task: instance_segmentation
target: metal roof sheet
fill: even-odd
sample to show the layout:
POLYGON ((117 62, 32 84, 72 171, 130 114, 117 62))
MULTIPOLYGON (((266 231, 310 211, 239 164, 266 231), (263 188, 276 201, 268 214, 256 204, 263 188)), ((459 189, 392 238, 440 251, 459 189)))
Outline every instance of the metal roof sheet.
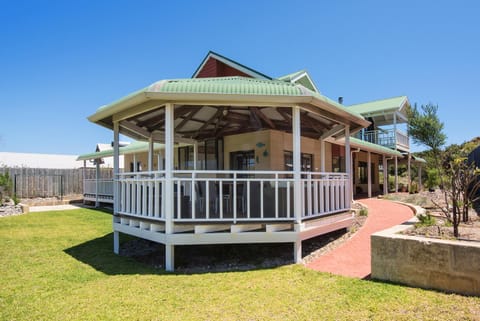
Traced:
MULTIPOLYGON (((143 142, 137 141, 131 143, 127 146, 121 147, 119 149, 120 155, 131 154, 141 152, 147 152, 149 147, 148 142, 143 142)), ((114 152, 113 147, 112 149, 80 155, 77 158, 77 160, 90 160, 108 157, 112 157, 114 152)), ((164 144, 155 143, 153 149, 158 150, 163 148, 164 144)))
POLYGON ((368 151, 376 152, 380 154, 382 154, 394 156, 403 157, 402 153, 400 153, 400 152, 383 146, 365 141, 352 137, 350 137, 350 142, 353 147, 356 147, 362 149, 362 148, 368 151))
POLYGON ((146 92, 173 93, 229 94, 262 95, 273 95, 296 96, 303 95, 302 90, 294 84, 276 80, 264 80, 237 76, 232 77, 196 78, 164 80, 156 82, 147 88, 146 92))
POLYGON ((354 112, 364 115, 383 112, 388 111, 397 111, 401 109, 406 102, 408 102, 408 98, 405 96, 396 97, 385 99, 379 100, 358 104, 348 106, 348 109, 354 112))

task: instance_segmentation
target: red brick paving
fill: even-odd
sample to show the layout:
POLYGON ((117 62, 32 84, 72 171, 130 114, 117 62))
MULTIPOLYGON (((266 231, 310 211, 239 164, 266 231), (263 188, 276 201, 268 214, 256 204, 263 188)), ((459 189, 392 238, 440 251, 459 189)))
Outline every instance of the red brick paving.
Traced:
POLYGON ((346 276, 360 278, 367 278, 371 273, 371 258, 370 235, 376 232, 402 223, 409 219, 413 216, 413 211, 407 206, 385 200, 375 199, 360 199, 361 203, 368 207, 368 217, 364 224, 356 234, 334 250, 323 255, 306 266, 315 270, 346 276))

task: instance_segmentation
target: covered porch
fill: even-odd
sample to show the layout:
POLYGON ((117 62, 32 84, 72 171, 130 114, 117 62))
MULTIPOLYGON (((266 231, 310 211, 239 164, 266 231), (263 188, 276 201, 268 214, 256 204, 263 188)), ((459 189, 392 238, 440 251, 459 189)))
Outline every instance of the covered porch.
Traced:
MULTIPOLYGON (((163 243, 166 247, 166 270, 174 270, 174 245, 191 244, 293 242, 294 261, 301 261, 301 240, 349 226, 353 218, 349 212, 351 201, 350 166, 342 173, 325 172, 325 157, 320 157, 317 167, 304 152, 308 144, 318 144, 321 155, 325 153, 324 144, 327 139, 344 137, 346 150, 350 156, 350 134, 369 124, 363 118, 328 99, 301 86, 281 81, 251 79, 242 77, 225 77, 160 81, 115 103, 101 108, 88 119, 103 126, 113 129, 114 135, 115 182, 113 186, 114 198, 114 252, 119 253, 119 232, 163 243), (120 133, 132 138, 148 142, 147 166, 145 171, 120 173, 118 162, 120 133), (163 149, 155 152, 154 143, 162 143, 163 149)), ((351 164, 347 156, 346 164, 351 164)))

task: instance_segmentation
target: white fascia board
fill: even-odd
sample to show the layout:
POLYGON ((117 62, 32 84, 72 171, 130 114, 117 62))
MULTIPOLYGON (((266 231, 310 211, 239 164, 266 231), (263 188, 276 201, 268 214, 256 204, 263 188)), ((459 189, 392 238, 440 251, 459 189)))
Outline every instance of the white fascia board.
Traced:
POLYGON ((306 77, 312 85, 317 93, 321 94, 317 87, 316 86, 312 79, 309 75, 308 72, 304 71, 292 79, 291 82, 294 83, 303 77, 306 77))

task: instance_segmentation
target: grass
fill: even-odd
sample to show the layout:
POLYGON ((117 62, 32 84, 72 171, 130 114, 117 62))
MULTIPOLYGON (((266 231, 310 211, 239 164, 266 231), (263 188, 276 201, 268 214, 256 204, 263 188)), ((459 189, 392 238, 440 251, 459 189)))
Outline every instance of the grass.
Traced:
POLYGON ((98 211, 82 209, 80 210, 37 213, 0 219, 0 320, 453 320, 480 320, 480 298, 462 296, 418 289, 383 283, 353 279, 312 271, 296 264, 279 268, 239 272, 196 274, 174 274, 164 273, 130 259, 112 254, 111 216, 98 211))

